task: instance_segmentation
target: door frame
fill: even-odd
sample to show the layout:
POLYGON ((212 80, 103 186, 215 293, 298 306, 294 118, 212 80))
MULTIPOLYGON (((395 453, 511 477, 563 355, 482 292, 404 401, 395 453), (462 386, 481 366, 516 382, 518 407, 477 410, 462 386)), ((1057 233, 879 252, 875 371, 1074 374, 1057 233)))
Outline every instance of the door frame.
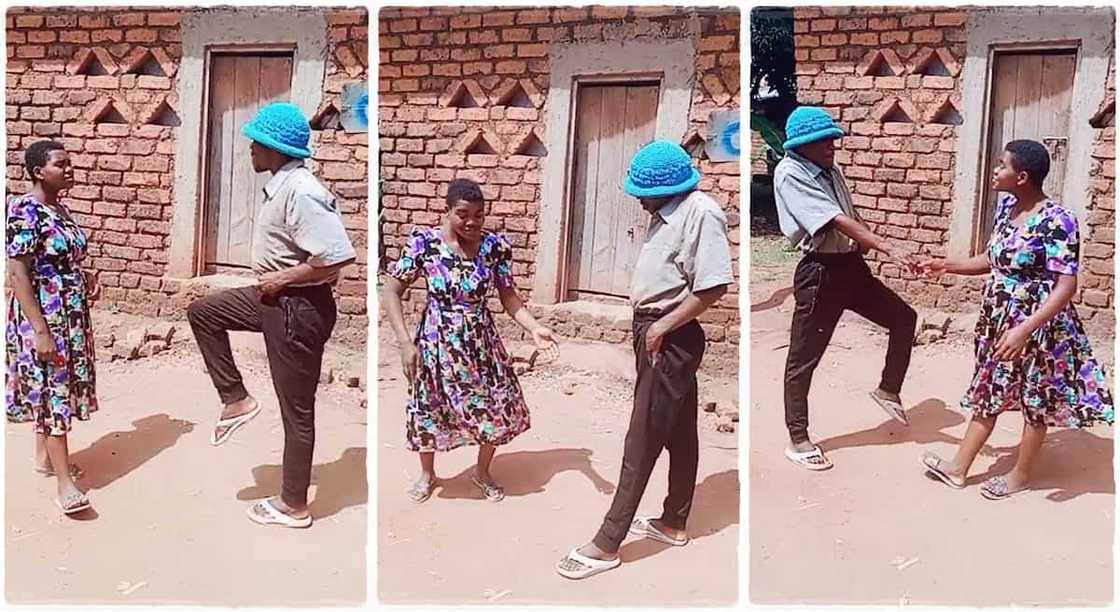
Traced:
POLYGON ((1091 185, 1092 149, 1097 134, 1088 122, 1105 97, 1114 32, 1114 15, 1111 8, 1046 6, 1042 7, 969 7, 967 22, 966 60, 957 84, 962 96, 963 124, 956 128, 955 167, 950 224, 946 254, 950 256, 971 256, 980 207, 979 199, 988 182, 981 174, 986 166, 987 130, 989 126, 991 75, 995 50, 1018 50, 1077 46, 1078 52, 1071 104, 1069 152, 1063 194, 1054 194, 1083 221, 1086 212, 1085 199, 1091 185))
POLYGON ((176 172, 173 193, 169 258, 165 274, 171 278, 186 279, 199 276, 202 272, 201 234, 203 185, 205 180, 205 149, 202 145, 205 137, 209 50, 224 48, 251 49, 274 49, 285 45, 293 49, 292 101, 310 118, 324 98, 328 41, 327 8, 313 8, 297 11, 274 7, 208 8, 185 10, 181 16, 182 56, 174 86, 180 101, 182 125, 177 128, 175 156, 176 172))
POLYGON ((193 254, 192 275, 203 274, 206 268, 205 251, 206 233, 208 229, 204 225, 208 209, 211 204, 208 200, 211 159, 205 154, 209 147, 209 116, 211 95, 210 80, 213 55, 243 55, 277 53, 290 53, 292 57, 293 81, 291 89, 294 88, 295 66, 297 49, 294 43, 272 43, 270 44, 219 44, 207 45, 204 50, 201 117, 198 152, 200 181, 198 193, 198 221, 193 254))
MULTIPOLYGON (((540 210, 537 229, 538 242, 531 300, 540 304, 556 304, 566 299, 566 252, 570 227, 570 170, 573 153, 576 92, 580 80, 597 79, 601 82, 638 80, 635 76, 649 80, 650 75, 658 75, 660 86, 655 137, 679 142, 688 129, 695 75, 696 37, 667 40, 636 40, 601 42, 584 42, 554 45, 549 50, 550 78, 544 117, 549 150, 543 161, 540 210)), ((694 22, 690 31, 700 32, 700 20, 691 18, 694 22)))
MULTIPOLYGON (((1076 40, 1056 40, 1043 42, 1003 42, 990 45, 987 58, 985 86, 982 142, 978 164, 977 175, 982 178, 977 185, 978 192, 974 202, 975 211, 972 224, 971 254, 981 253, 986 248, 987 240, 982 234, 982 229, 985 225, 979 217, 987 212, 994 212, 994 201, 990 207, 987 201, 991 191, 987 186, 986 177, 990 176, 990 153, 991 149, 992 105, 994 90, 997 57, 1001 55, 1055 52, 1073 53, 1075 63, 1074 80, 1076 85, 1077 73, 1082 57, 1081 44, 1076 40)), ((1066 178, 1069 178, 1069 165, 1070 157, 1067 146, 1066 178)), ((1069 131, 1073 129, 1074 118, 1071 99, 1071 109, 1069 131)), ((1062 194, 1057 194, 1064 206, 1066 199, 1064 185, 1062 194)))
POLYGON ((576 114, 579 110, 579 95, 583 87, 597 85, 634 85, 644 83, 657 83, 659 102, 656 120, 660 120, 661 108, 660 104, 664 86, 664 75, 660 72, 635 72, 622 74, 580 75, 574 78, 572 85, 572 99, 568 125, 566 146, 568 153, 564 170, 565 174, 565 187, 563 197, 563 208, 561 225, 564 229, 561 237, 558 277, 558 301, 567 301, 571 280, 569 276, 573 226, 572 225, 574 192, 572 188, 576 178, 574 173, 576 129, 576 114))

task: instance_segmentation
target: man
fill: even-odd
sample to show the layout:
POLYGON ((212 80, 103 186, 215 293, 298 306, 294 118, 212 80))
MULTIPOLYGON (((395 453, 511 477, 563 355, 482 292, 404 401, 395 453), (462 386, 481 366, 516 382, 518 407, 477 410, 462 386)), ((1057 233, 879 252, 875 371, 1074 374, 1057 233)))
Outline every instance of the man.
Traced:
POLYGON ((223 291, 194 301, 188 308, 188 318, 210 376, 224 406, 211 437, 211 444, 220 445, 261 411, 260 403, 247 393, 231 352, 228 331, 263 332, 272 380, 279 402, 284 429, 282 490, 279 496, 259 501, 248 509, 249 518, 261 524, 308 528, 312 520, 306 505, 315 439, 314 409, 324 347, 331 334, 337 315, 332 289, 342 268, 354 261, 356 253, 346 233, 334 198, 303 164, 309 156, 310 125, 298 107, 284 102, 266 105, 241 132, 252 140, 250 151, 254 171, 268 171, 273 175, 264 188, 265 200, 258 213, 251 244, 253 270, 259 275, 256 285, 223 291))
POLYGON ((572 551, 555 566, 560 575, 574 579, 585 578, 619 566, 618 550, 627 532, 676 546, 688 543, 685 528, 696 484, 698 456, 697 412, 698 404, 697 372, 705 347, 705 335, 696 319, 724 295, 733 278, 726 218, 716 201, 696 189, 700 176, 687 152, 675 143, 659 140, 646 145, 633 157, 624 186, 627 193, 638 198, 651 218, 632 281, 633 335, 637 374, 631 420, 625 440, 621 472, 614 499, 599 531, 591 542, 572 551), (652 470, 663 448, 670 452, 669 485, 661 517, 634 518, 652 470))
POLYGON ((808 431, 808 394, 813 373, 827 347, 841 314, 848 309, 889 330, 889 343, 880 385, 869 396, 895 420, 907 424, 899 393, 908 368, 917 318, 914 310, 873 275, 862 254, 875 249, 907 271, 915 270, 911 259, 868 229, 853 205, 851 195, 841 171, 834 165, 835 141, 845 134, 823 108, 800 107, 791 114, 787 122, 786 154, 775 169, 774 188, 782 233, 804 254, 794 275, 795 308, 792 320, 790 346, 786 361, 784 390, 786 422, 792 445, 784 451, 788 459, 812 471, 832 467, 820 447, 810 442, 808 431))

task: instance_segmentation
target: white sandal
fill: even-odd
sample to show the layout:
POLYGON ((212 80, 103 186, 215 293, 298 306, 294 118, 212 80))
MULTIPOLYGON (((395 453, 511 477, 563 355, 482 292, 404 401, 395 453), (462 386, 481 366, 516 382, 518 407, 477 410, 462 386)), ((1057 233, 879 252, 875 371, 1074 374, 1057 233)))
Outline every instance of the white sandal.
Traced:
POLYGON ((217 446, 223 443, 230 438, 235 431, 247 423, 259 414, 261 410, 261 405, 259 401, 255 401, 255 406, 251 411, 234 417, 218 420, 211 432, 211 445, 217 446), (223 432, 219 437, 216 432, 218 428, 225 428, 223 432))
POLYGON ((832 463, 824 454, 822 450, 819 446, 814 445, 813 450, 802 452, 795 451, 787 447, 784 451, 786 458, 795 463, 807 469, 814 471, 822 471, 832 468, 832 463), (821 462, 812 462, 811 459, 819 458, 821 462))
POLYGON ((676 539, 668 535, 655 527, 652 523, 653 517, 640 517, 633 520, 628 532, 634 535, 648 538, 666 544, 673 546, 684 546, 690 541, 687 535, 682 539, 676 539))
POLYGON ((258 524, 267 525, 276 525, 293 528, 306 528, 312 525, 312 519, 310 515, 302 518, 296 518, 282 512, 272 503, 270 499, 265 499, 257 502, 248 508, 247 513, 250 519, 258 524))
POLYGON ((601 560, 588 557, 578 552, 578 547, 569 552, 567 556, 556 564, 556 571, 563 577, 575 580, 584 579, 615 568, 621 565, 621 560, 618 556, 611 560, 601 560), (568 561, 572 561, 582 566, 579 570, 575 570, 566 569, 563 564, 568 561))

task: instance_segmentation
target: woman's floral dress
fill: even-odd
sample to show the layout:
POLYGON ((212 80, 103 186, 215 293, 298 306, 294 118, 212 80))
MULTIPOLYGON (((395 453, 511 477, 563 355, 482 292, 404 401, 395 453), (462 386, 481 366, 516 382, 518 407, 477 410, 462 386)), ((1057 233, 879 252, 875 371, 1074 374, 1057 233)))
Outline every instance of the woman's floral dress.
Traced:
POLYGON ((8 203, 6 230, 6 251, 8 257, 30 256, 33 288, 58 350, 57 357, 50 363, 40 361, 35 355, 35 334, 14 295, 10 298, 6 331, 7 378, 6 392, 8 420, 15 422, 33 421, 35 432, 62 436, 71 429, 71 419, 87 420, 98 407, 95 389, 94 345, 86 281, 79 264, 86 254, 87 237, 67 212, 53 209, 27 195, 11 198, 8 203))
POLYGON ((1079 268, 1079 245, 1078 222, 1073 213, 1050 200, 1018 228, 1009 221, 1016 199, 1008 195, 999 204, 992 236, 987 247, 992 273, 985 285, 975 343, 976 371, 961 405, 975 416, 993 416, 1005 410, 1022 409, 1026 420, 1031 424, 1073 428, 1090 426, 1097 422, 1113 423, 1114 408, 1105 373, 1095 358, 1079 317, 1072 302, 1033 333, 1025 347, 1021 359, 1009 362, 999 361, 993 355, 1001 334, 1019 324, 1041 307, 1054 289, 1060 274, 1076 275, 1079 268))
POLYGON ((391 275, 407 285, 421 275, 427 278, 427 302, 415 339, 420 354, 418 372, 412 384, 407 409, 406 438, 412 451, 445 451, 469 444, 503 445, 530 427, 529 413, 509 355, 502 343, 486 301, 491 286, 512 288, 514 284, 511 268, 512 250, 505 237, 485 232, 476 257, 467 259, 453 251, 443 240, 439 228, 412 231, 403 255, 391 269, 391 275))

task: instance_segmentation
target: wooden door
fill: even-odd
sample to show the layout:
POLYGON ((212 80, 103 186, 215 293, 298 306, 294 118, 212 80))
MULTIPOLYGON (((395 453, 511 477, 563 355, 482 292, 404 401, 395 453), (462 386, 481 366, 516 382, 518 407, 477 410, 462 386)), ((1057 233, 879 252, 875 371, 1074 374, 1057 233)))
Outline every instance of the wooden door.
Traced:
POLYGON ((219 53, 211 54, 209 86, 206 165, 206 194, 203 233, 203 255, 204 271, 208 273, 242 271, 250 266, 250 245, 257 212, 264 199, 263 188, 270 176, 268 172, 254 173, 249 153, 250 141, 241 132, 242 127, 251 120, 261 107, 271 102, 287 100, 290 94, 293 62, 291 52, 243 54, 219 53))
POLYGON ((624 298, 629 295, 630 280, 649 220, 637 199, 624 193, 623 184, 630 159, 640 148, 654 139, 660 85, 656 81, 619 84, 590 84, 578 86, 574 127, 575 132, 572 177, 571 217, 567 267, 567 299, 624 298))
POLYGON ((1017 139, 1031 139, 1044 144, 1051 154, 1051 168, 1043 188, 1047 194, 1057 198, 1062 197, 1068 152, 1068 143, 1073 82, 1076 66, 1076 51, 1070 50, 1024 53, 997 53, 994 57, 990 121, 988 132, 988 159, 983 177, 984 193, 974 249, 979 252, 984 249, 994 224, 994 208, 1000 195, 989 188, 992 174, 1007 143, 1017 139))

